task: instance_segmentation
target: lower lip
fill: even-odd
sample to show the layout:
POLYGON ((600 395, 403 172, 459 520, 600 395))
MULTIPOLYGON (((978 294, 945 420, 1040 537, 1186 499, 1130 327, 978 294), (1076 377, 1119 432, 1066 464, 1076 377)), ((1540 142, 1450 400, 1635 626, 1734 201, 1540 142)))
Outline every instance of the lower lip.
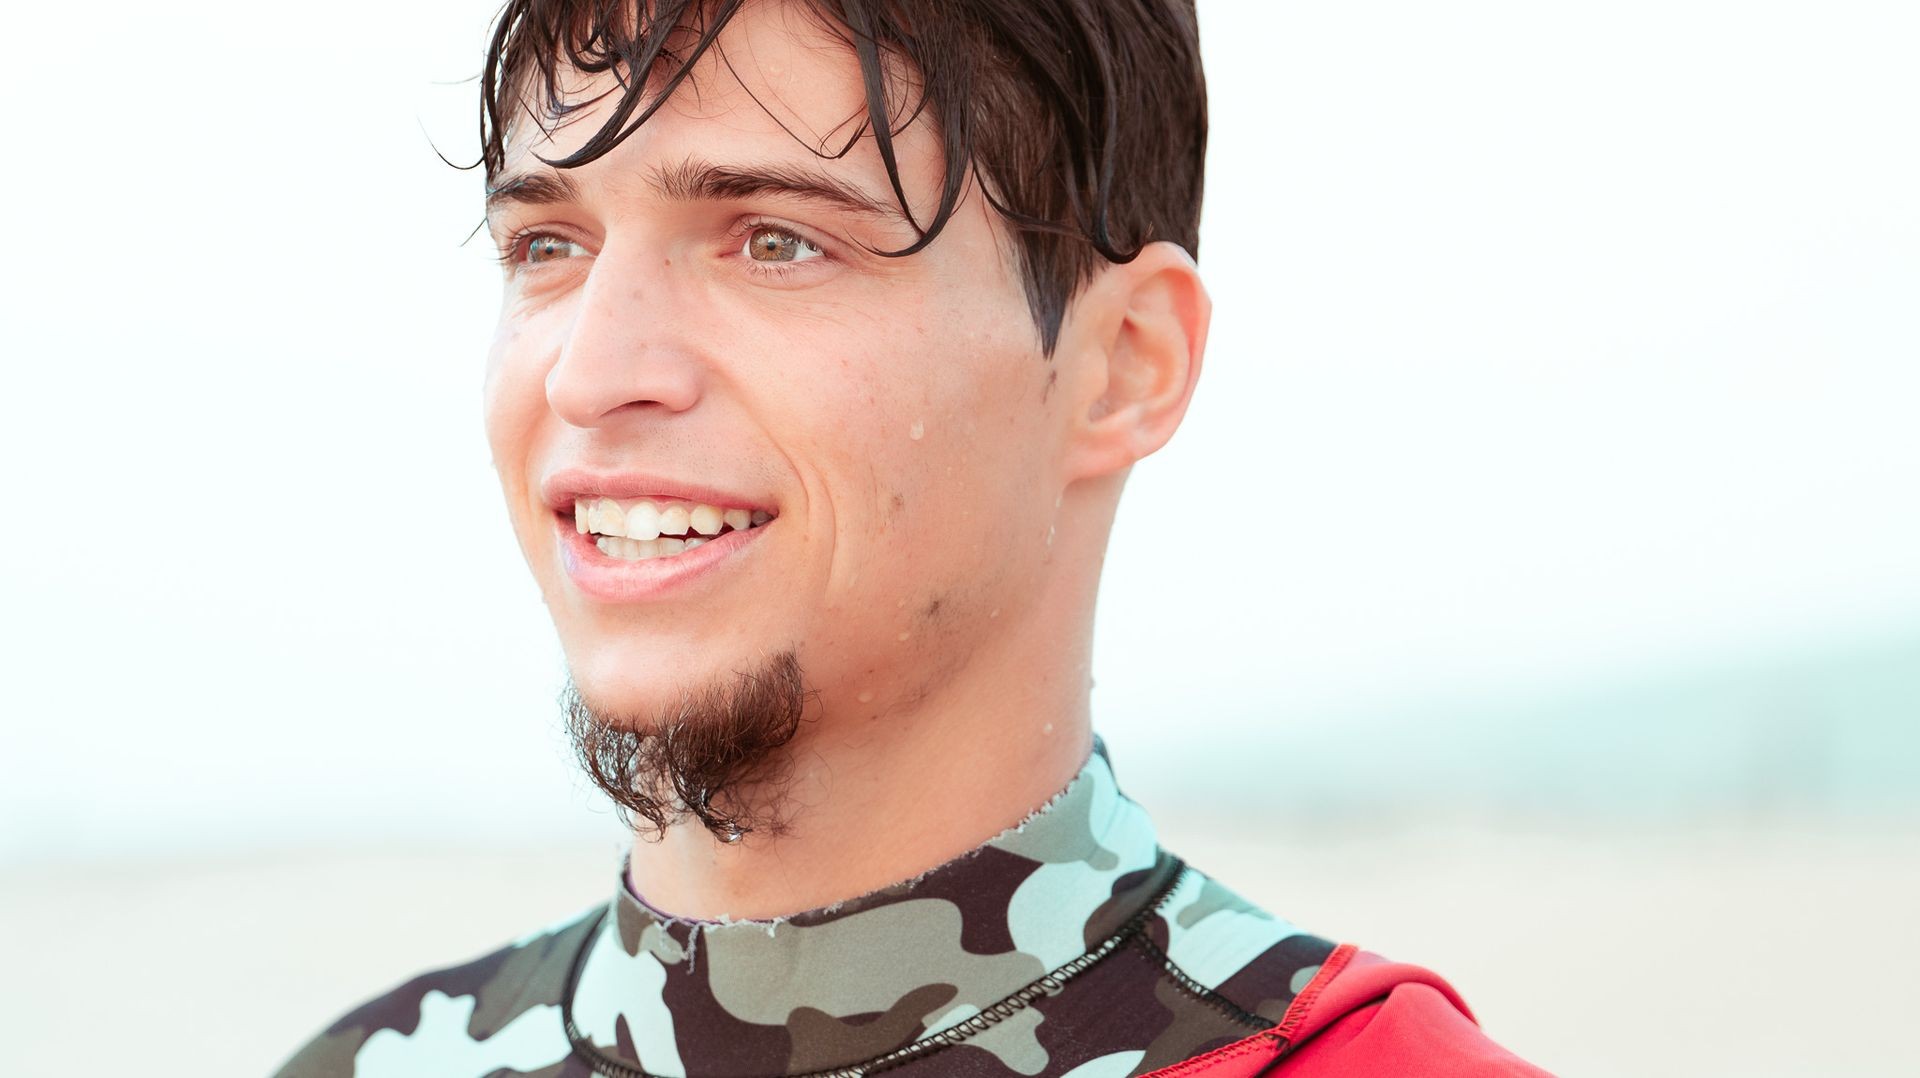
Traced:
POLYGON ((742 555, 772 523, 737 531, 730 531, 682 553, 637 560, 618 559, 600 551, 591 533, 580 533, 571 517, 555 516, 555 526, 561 536, 561 555, 566 573, 583 594, 600 601, 619 603, 638 603, 666 598, 729 567, 738 567, 742 555))

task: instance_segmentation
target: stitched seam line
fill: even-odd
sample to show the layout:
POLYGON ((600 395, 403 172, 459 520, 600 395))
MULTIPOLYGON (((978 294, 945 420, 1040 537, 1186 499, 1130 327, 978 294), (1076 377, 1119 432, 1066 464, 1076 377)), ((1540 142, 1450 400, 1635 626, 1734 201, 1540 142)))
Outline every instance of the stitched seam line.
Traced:
POLYGON ((1245 1010, 1188 975, 1144 933, 1135 937, 1133 944, 1144 950, 1149 958, 1159 963, 1168 978, 1197 1001, 1219 1011, 1231 1020, 1253 1029, 1266 1029, 1271 1027, 1270 1022, 1245 1010))
POLYGON ((1358 950, 1357 945, 1350 943, 1341 943, 1333 951, 1317 973, 1295 998, 1272 1031, 1273 1035, 1282 1040, 1290 1040, 1309 1010, 1330 982, 1342 971, 1358 950))
POLYGON ((1259 1018, 1262 1028, 1252 1036, 1153 1072, 1142 1078, 1181 1078, 1253 1052, 1274 1051, 1274 1057, 1261 1066, 1255 1078, 1267 1075, 1286 1055, 1299 1046, 1282 1033, 1283 1023, 1289 1032, 1296 1027, 1314 1000, 1357 950, 1357 946, 1349 943, 1336 946, 1316 974, 1290 1004, 1280 1023, 1270 1024, 1259 1018))
MULTIPOLYGON (((1267 1078, 1276 1067, 1287 1059, 1291 1054, 1302 1046, 1309 1043, 1334 1026, 1332 1022, 1318 1028, 1296 1041, 1291 1042, 1281 1041, 1281 1047, 1273 1059, 1263 1066, 1252 1078, 1267 1078)), ((1392 992, 1390 988, 1372 998, 1356 1005, 1343 1013, 1343 1017, 1386 1002, 1392 992)))

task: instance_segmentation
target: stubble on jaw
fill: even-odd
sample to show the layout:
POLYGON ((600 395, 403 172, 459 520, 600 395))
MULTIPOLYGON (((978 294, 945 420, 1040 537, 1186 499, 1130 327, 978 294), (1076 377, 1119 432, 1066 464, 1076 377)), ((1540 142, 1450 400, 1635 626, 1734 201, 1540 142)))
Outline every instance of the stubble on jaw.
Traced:
POLYGON ((579 762, 589 779, 612 800, 641 838, 660 839, 669 828, 692 818, 721 840, 732 842, 753 831, 781 834, 788 822, 781 795, 793 772, 788 746, 799 731, 812 690, 807 689, 795 650, 789 649, 776 654, 755 669, 736 672, 683 695, 677 706, 661 714, 619 714, 592 706, 570 678, 561 694, 562 711, 579 762))

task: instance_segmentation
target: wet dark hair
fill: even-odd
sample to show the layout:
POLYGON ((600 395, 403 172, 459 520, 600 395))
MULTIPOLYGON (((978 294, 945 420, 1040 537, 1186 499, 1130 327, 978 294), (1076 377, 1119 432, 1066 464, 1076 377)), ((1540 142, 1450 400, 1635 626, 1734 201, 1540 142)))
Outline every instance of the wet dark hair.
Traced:
MULTIPOLYGON (((806 0, 805 6, 846 43, 859 61, 868 113, 839 148, 810 147, 825 157, 842 157, 866 134, 874 138, 902 211, 919 239, 889 255, 911 255, 936 239, 965 192, 970 168, 986 181, 983 195, 1014 231, 1023 283, 1045 354, 1052 355, 1068 301, 1095 270, 1098 258, 1129 262, 1148 241, 1170 240, 1197 257, 1207 117, 1193 0, 806 0), (940 203, 924 223, 909 210, 891 137, 923 115, 937 125, 946 164, 940 203)), ((554 125, 590 102, 568 102, 561 83, 569 72, 618 75, 620 95, 606 121, 576 152, 547 163, 569 169, 598 159, 644 123, 678 87, 744 0, 509 0, 497 19, 482 76, 482 161, 490 187, 504 165, 506 128, 517 114, 554 125)))

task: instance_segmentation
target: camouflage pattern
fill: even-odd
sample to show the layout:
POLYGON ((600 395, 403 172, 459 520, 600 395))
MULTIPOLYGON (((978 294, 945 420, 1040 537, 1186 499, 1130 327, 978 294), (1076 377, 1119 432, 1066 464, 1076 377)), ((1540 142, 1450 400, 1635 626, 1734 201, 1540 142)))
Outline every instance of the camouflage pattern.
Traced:
POLYGON ((281 1078, 656 1075, 666 1078, 759 1078, 843 1070, 893 1070, 905 1078, 958 1074, 1031 1078, 1128 1078, 1191 1057, 1273 1024, 1335 946, 1264 912, 1160 848, 1146 812, 1119 792, 1103 746, 1099 746, 1071 785, 1034 816, 980 848, 917 879, 831 907, 773 921, 691 922, 658 915, 622 885, 610 903, 462 966, 426 974, 347 1014, 286 1063, 281 1078))

